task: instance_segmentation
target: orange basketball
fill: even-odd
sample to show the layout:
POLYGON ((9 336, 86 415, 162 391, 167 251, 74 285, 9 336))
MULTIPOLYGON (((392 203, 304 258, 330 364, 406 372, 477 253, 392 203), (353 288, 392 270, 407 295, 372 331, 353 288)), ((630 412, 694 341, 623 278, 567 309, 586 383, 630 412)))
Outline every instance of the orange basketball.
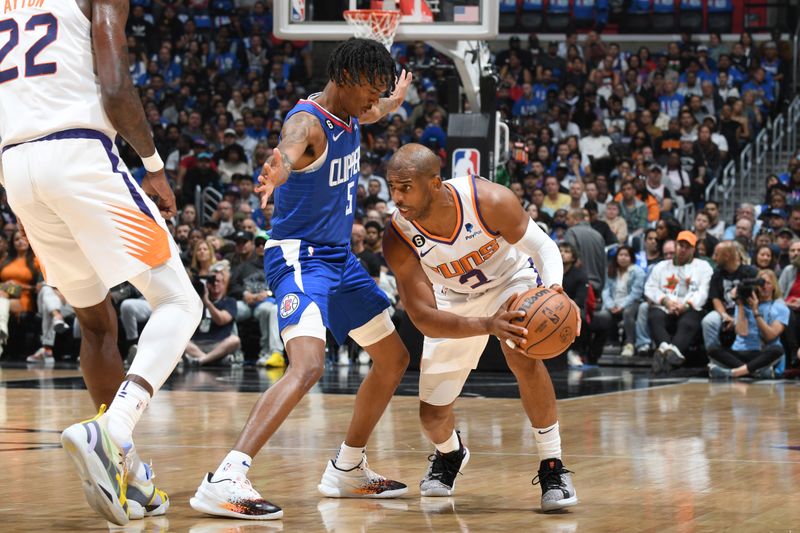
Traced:
POLYGON ((566 294, 557 292, 543 287, 537 287, 522 294, 512 303, 511 310, 523 310, 527 315, 514 321, 528 330, 528 342, 524 349, 527 356, 537 359, 549 359, 557 356, 564 352, 573 342, 576 336, 579 318, 572 301, 566 294))

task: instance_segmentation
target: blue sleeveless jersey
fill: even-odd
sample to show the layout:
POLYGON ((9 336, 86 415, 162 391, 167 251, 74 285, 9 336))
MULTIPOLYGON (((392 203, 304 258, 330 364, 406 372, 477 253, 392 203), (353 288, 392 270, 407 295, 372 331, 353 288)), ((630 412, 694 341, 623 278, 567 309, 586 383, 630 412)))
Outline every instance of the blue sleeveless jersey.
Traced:
POLYGON ((317 117, 327 138, 327 154, 324 161, 318 168, 302 172, 293 171, 286 183, 275 190, 274 199, 275 206, 272 221, 272 240, 298 239, 313 244, 329 246, 349 246, 354 217, 358 176, 360 168, 360 135, 357 118, 351 117, 348 125, 313 101, 314 95, 305 100, 301 100, 287 115, 286 119, 299 112, 305 112, 317 117))

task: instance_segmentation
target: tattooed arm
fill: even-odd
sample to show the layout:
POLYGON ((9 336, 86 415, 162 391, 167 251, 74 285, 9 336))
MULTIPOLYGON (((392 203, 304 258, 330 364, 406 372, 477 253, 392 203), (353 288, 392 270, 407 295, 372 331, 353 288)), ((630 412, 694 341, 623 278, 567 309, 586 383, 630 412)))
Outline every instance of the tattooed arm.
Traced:
POLYGON ((176 210, 174 194, 166 178, 162 162, 156 151, 150 128, 147 122, 141 100, 132 82, 129 69, 128 50, 125 29, 129 11, 129 0, 93 0, 91 15, 92 27, 91 31, 94 57, 101 88, 101 96, 103 107, 113 127, 134 149, 142 159, 148 171, 142 181, 142 187, 145 193, 155 198, 160 212, 166 218, 174 217, 176 210))
POLYGON ((274 190, 287 181, 292 170, 304 168, 315 161, 325 149, 327 141, 326 137, 317 118, 308 113, 300 112, 293 115, 284 123, 281 133, 281 141, 272 154, 263 165, 255 191, 261 195, 262 208, 266 207, 269 198, 274 190))

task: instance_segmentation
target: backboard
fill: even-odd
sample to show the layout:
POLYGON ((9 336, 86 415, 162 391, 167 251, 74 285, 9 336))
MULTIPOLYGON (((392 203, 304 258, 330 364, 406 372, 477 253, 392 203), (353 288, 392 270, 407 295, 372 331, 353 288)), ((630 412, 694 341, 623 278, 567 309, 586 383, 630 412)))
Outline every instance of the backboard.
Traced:
POLYGON ((495 0, 273 0, 274 34, 280 38, 294 40, 342 40, 352 36, 352 30, 344 20, 342 13, 350 9, 388 9, 401 11, 402 14, 395 41, 431 40, 448 41, 493 39, 497 34, 499 8, 495 0))

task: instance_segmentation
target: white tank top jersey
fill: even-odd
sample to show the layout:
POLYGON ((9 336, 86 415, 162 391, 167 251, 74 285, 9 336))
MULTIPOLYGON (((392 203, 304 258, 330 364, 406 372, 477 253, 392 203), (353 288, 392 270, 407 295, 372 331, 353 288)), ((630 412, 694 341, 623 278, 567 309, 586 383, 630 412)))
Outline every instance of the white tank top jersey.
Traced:
POLYGON ((522 269, 531 268, 535 278, 539 277, 530 258, 510 245, 504 238, 490 229, 482 218, 475 182, 483 178, 472 175, 445 180, 444 185, 454 197, 458 221, 452 235, 445 237, 433 235, 419 225, 404 218, 396 210, 390 223, 396 232, 418 257, 425 273, 435 288, 443 287, 458 293, 479 293, 503 285, 522 269))
POLYGON ((74 0, 4 0, 0 5, 0 131, 3 146, 32 140, 54 132, 77 128, 87 128, 107 133, 112 140, 116 134, 102 106, 99 81, 95 73, 91 34, 91 24, 74 0))

